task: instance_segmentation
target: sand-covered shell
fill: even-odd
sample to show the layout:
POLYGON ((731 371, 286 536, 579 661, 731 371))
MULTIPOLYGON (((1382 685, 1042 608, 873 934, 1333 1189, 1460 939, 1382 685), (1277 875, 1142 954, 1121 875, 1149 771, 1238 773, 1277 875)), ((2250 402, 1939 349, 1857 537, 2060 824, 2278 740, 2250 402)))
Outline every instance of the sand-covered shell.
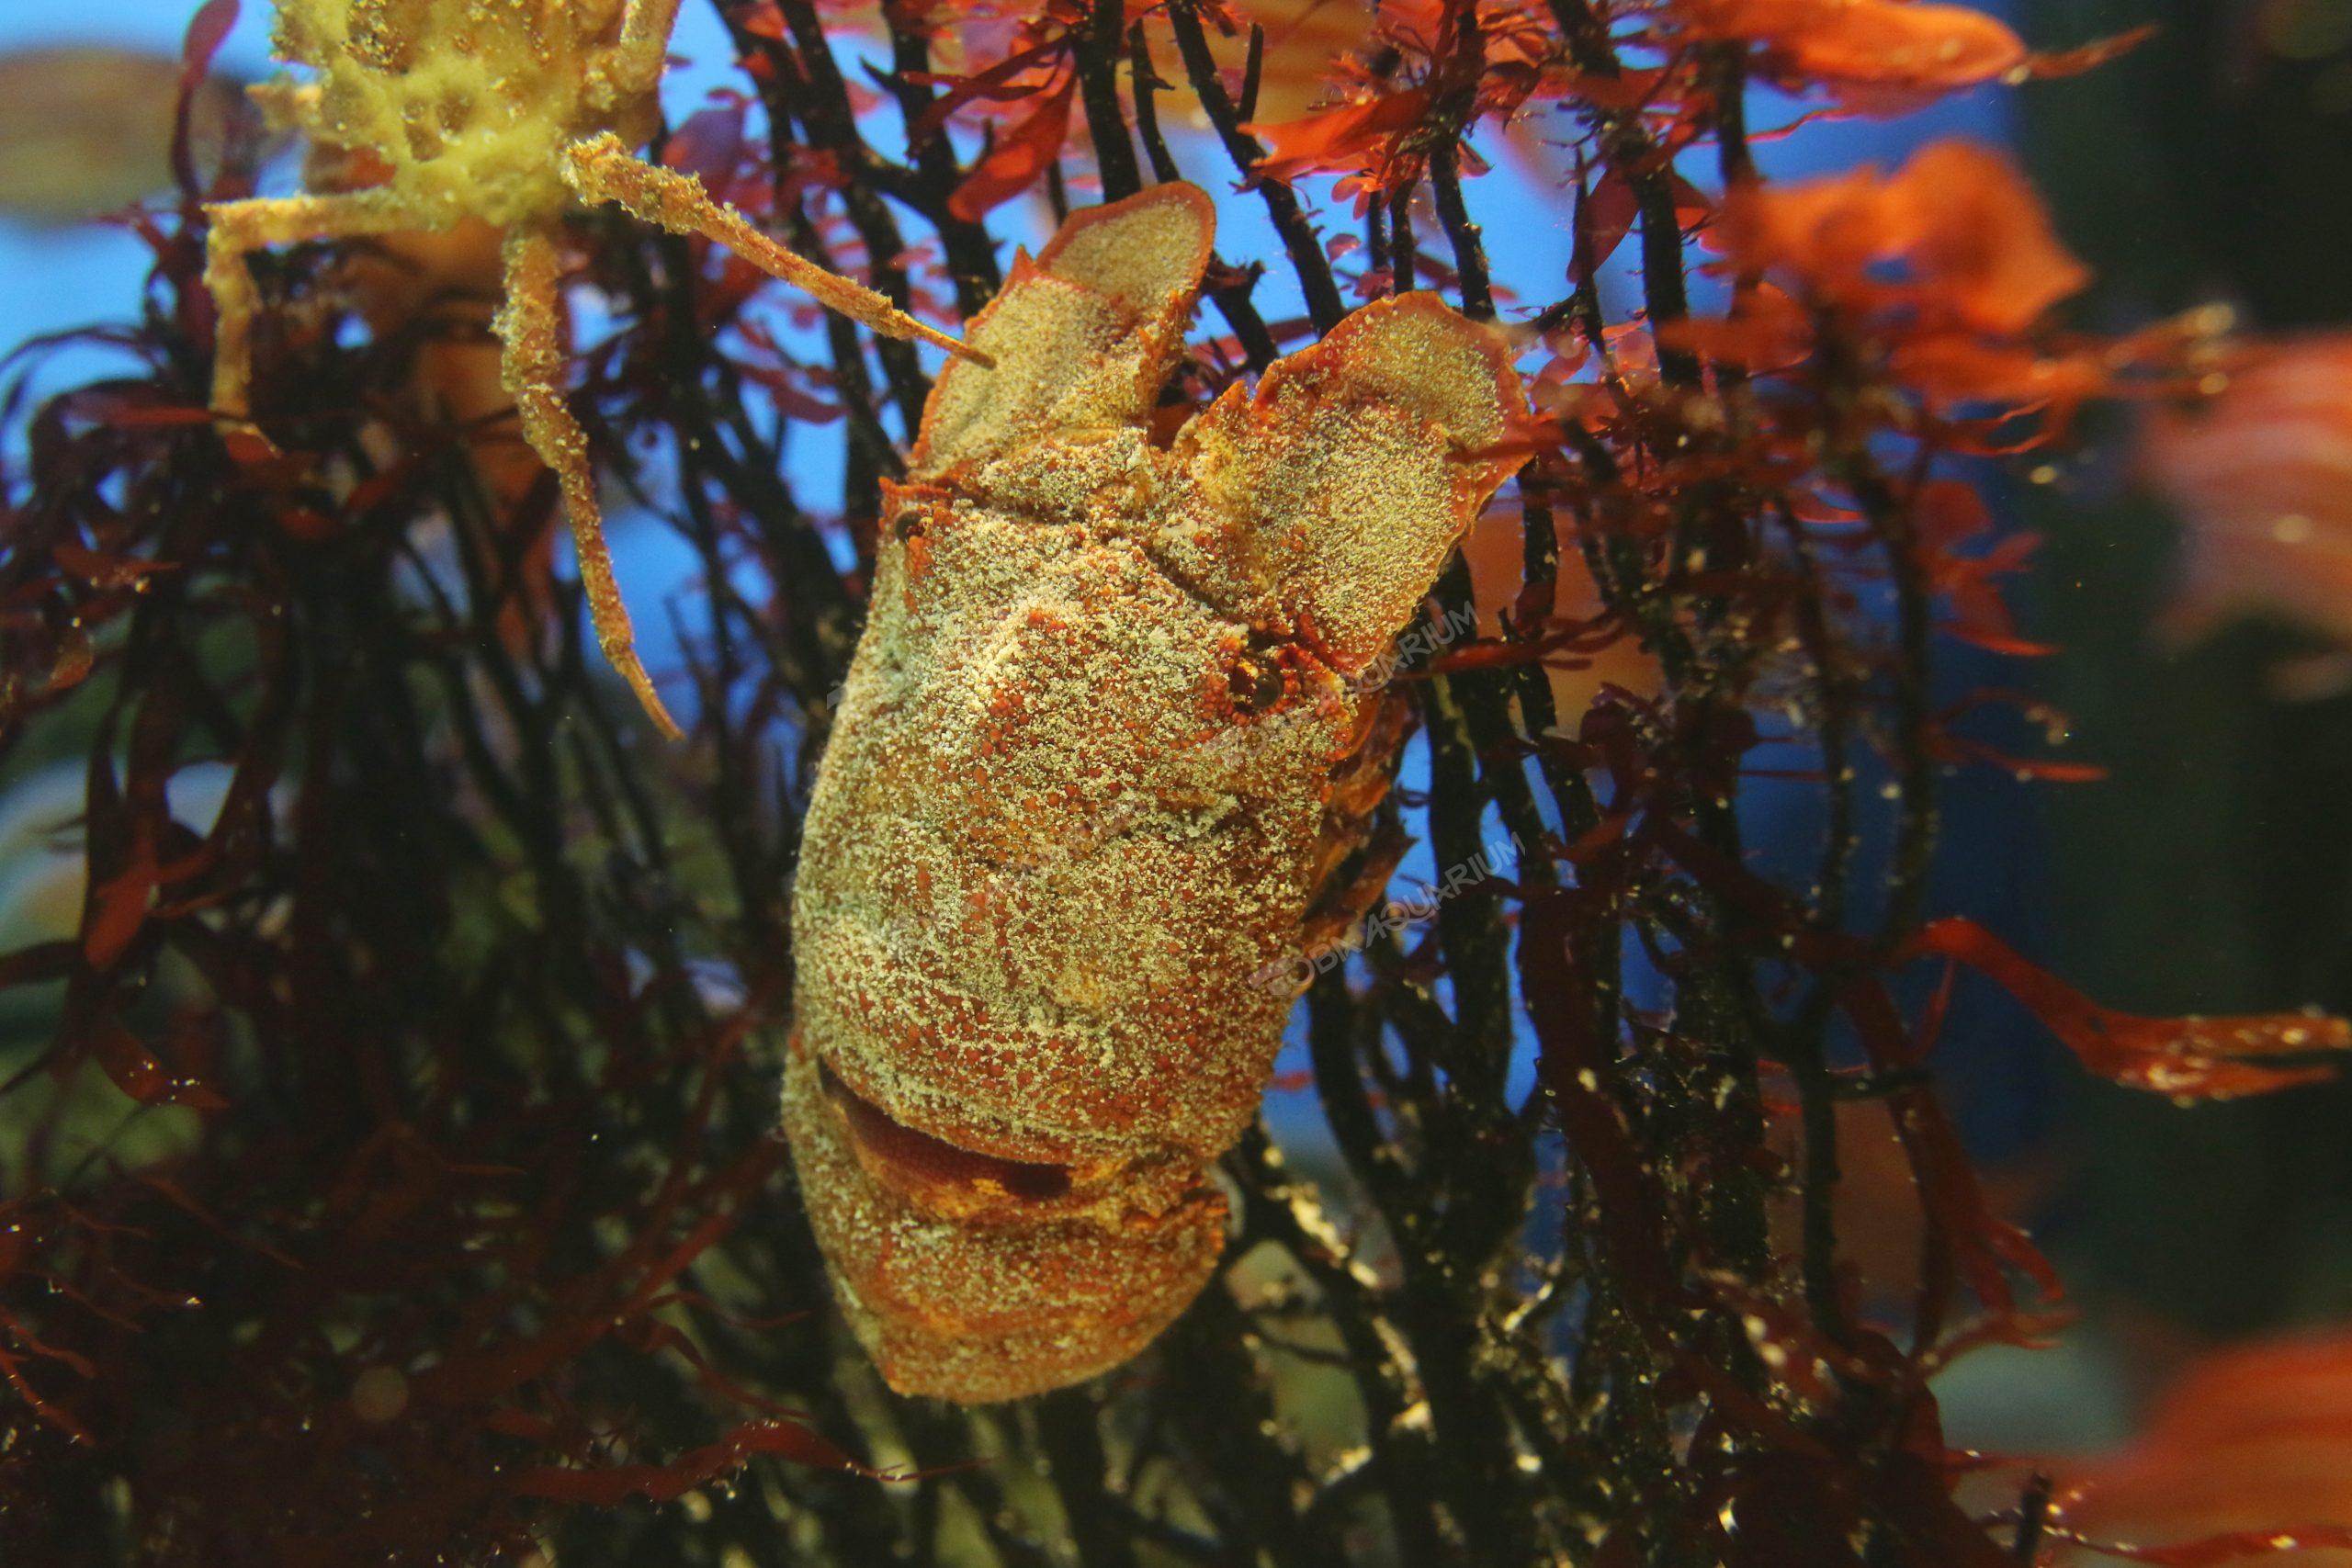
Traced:
POLYGON ((846 1312, 894 1388, 971 1402, 1015 1397, 1077 1381, 1125 1360, 1161 1330, 1211 1278, 1224 1240, 1224 1206, 1207 1171, 1252 1118, 1294 998, 1287 976, 1333 839, 1359 830, 1365 807, 1355 761, 1374 725, 1381 661, 1464 530, 1515 465, 1489 456, 1522 398, 1503 339, 1425 294, 1372 304, 1155 444, 1152 412, 1177 356, 1212 241, 1209 198, 1180 183, 1073 217, 970 328, 995 367, 952 364, 932 393, 907 481, 888 491, 872 606, 808 814, 793 915, 798 991, 785 1115, 810 1216, 846 1312))

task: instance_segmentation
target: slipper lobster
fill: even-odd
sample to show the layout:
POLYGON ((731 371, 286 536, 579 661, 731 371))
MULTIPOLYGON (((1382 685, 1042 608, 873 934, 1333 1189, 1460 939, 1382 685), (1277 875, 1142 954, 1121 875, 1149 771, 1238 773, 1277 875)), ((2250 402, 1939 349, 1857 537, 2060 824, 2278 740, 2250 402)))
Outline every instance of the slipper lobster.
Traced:
POLYGON ((808 1213, 845 1314, 894 1389, 977 1404, 1074 1383, 1126 1360, 1164 1329, 1214 1275, 1227 1214, 1208 1169, 1253 1118, 1295 995, 1293 974, 1318 888, 1366 832, 1400 733, 1379 690, 1383 660, 1466 528, 1517 463, 1496 450, 1524 399, 1503 337, 1423 293, 1373 303, 1169 433, 1154 421, 1209 259, 1215 209, 1197 187, 1173 183, 1072 217, 970 325, 970 344, 995 363, 951 362, 932 391, 905 481, 887 489, 872 604, 808 814, 794 907, 797 998, 784 1115, 808 1213))

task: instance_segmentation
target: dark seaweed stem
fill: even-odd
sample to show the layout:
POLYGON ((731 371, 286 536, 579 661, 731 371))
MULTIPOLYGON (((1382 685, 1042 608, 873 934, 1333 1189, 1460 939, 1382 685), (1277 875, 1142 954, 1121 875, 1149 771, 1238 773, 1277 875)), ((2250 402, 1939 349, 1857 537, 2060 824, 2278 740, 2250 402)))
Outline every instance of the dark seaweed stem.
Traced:
MULTIPOLYGON (((1665 671, 1679 741, 1695 747, 1680 807, 1690 812, 1705 844, 1731 864, 1742 858, 1741 831, 1732 797, 1731 758, 1713 754, 1742 729, 1745 675, 1755 653, 1736 627, 1696 644, 1690 626, 1721 626, 1730 608, 1721 596, 1677 594, 1673 580, 1708 552, 1698 541, 1747 525, 1735 517, 1739 499, 1724 481, 1709 479, 1680 498, 1657 592, 1626 595, 1627 575, 1611 572, 1617 592, 1611 605, 1633 618, 1665 671)), ((1713 1037, 1708 1070, 1715 1078, 1713 1123, 1693 1129, 1699 1140, 1734 1148, 1760 1148, 1764 1128, 1760 1077, 1769 1020, 1756 965, 1777 955, 1763 953, 1728 953, 1702 983, 1685 982, 1679 998, 1713 1037)), ((1668 162, 1637 115, 1605 110, 1591 117, 1603 158, 1634 194, 1641 234, 1645 311, 1654 334, 1690 315, 1682 234, 1668 162)), ((1753 1164, 1736 1158, 1707 1190, 1718 1264, 1759 1280, 1770 1267, 1763 1221, 1764 1180, 1753 1164)), ((1571 58, 1580 69, 1606 79, 1623 72, 1604 20, 1578 0, 1552 0, 1571 58)), ((1668 387, 1698 391, 1702 382, 1699 359, 1659 338, 1659 377, 1668 387)), ((1706 912, 1700 928, 1702 942, 1731 942, 1742 922, 1712 891, 1692 889, 1706 912)), ((1745 162, 1740 78, 1734 73, 1710 130, 1722 136, 1724 106, 1731 105, 1730 159, 1745 162)), ((1676 451, 1693 456, 1713 445, 1706 436, 1668 424, 1666 431, 1676 451)), ((1753 1383, 1758 1369, 1743 1356, 1734 1357, 1743 1376, 1753 1383)), ((1476 254, 1475 233, 1456 249, 1476 254)))
POLYGON ((1229 1397, 1214 1399, 1182 1398, 1169 1416, 1176 1450, 1186 1457, 1191 1473, 1210 1478, 1201 1491, 1205 1510, 1220 1524, 1219 1534, 1227 1550, 1241 1560, 1328 1562, 1345 1551, 1337 1521, 1317 1518, 1298 1505, 1316 1479, 1294 1435, 1276 1418, 1272 1382, 1262 1374, 1259 1354, 1282 1355, 1257 1336, 1231 1299, 1211 1296, 1180 1325, 1177 1354, 1229 1397))
MULTIPOLYGON (((738 44, 759 41, 774 71, 774 87, 765 97, 776 146, 778 176, 792 165, 780 127, 797 121, 809 145, 831 154, 845 169, 868 175, 843 181, 841 198, 867 254, 872 285, 903 310, 911 304, 910 283, 899 259, 904 249, 902 233, 881 193, 885 186, 910 195, 920 188, 902 168, 879 157, 864 140, 847 88, 810 0, 776 0, 793 38, 788 51, 779 40, 746 38, 739 26, 738 44)), ((920 424, 923 398, 929 388, 911 344, 897 339, 876 338, 874 344, 907 431, 920 424)))
POLYGON ((1090 1568, 1136 1568, 1133 1529, 1116 1508, 1116 1498, 1101 1438, 1099 1413, 1090 1392, 1082 1390, 1065 1390, 1038 1400, 1034 1410, 1042 1448, 1077 1555, 1090 1568))
POLYGON ((1416 185, 1409 180, 1402 182, 1388 202, 1388 263, 1392 293, 1413 291, 1417 285, 1418 256, 1412 207, 1416 185))
POLYGON ((1744 45, 1730 43, 1709 46, 1702 73, 1711 96, 1710 105, 1718 152, 1717 171, 1727 188, 1755 179, 1757 172, 1747 136, 1746 94, 1747 64, 1744 45))
MULTIPOLYGON (((1639 220, 1645 308, 1653 327, 1681 320, 1690 314, 1683 269, 1684 237, 1676 208, 1671 164, 1637 113, 1615 107, 1596 107, 1588 111, 1604 163, 1623 178, 1634 196, 1639 220)), ((1624 70, 1606 18, 1584 0, 1549 0, 1549 8, 1562 32, 1566 57, 1577 70, 1609 81, 1622 78, 1624 70)), ((1672 386, 1696 386, 1700 378, 1697 356, 1680 349, 1660 345, 1660 374, 1672 386)))
POLYGON ((1124 39, 1125 0, 1092 0, 1086 24, 1071 35, 1080 96, 1105 201, 1118 200, 1141 189, 1142 181, 1118 88, 1117 73, 1124 39))
POLYGON ((1849 428, 1855 417, 1859 371, 1846 355, 1833 350, 1826 354, 1820 408, 1832 449, 1825 467, 1828 476, 1849 491, 1881 552, 1894 599, 1895 639, 1890 676, 1894 717, 1893 754, 1898 806, 1894 850, 1882 927, 1886 945, 1900 942, 1917 928, 1927 908, 1928 870, 1939 826, 1938 773, 1942 761, 1930 690, 1934 606, 1910 499, 1927 477, 1935 454, 1931 444, 1918 443, 1903 482, 1891 479, 1867 444, 1867 435, 1849 428))
POLYGON ((1858 457, 1847 468, 1859 503, 1882 541, 1896 606, 1896 660, 1894 671, 1895 750, 1901 809, 1884 923, 1889 942, 1899 942, 1918 927, 1927 906, 1928 869, 1939 829, 1938 752, 1929 688, 1933 611, 1911 510, 1863 457, 1858 457))
MULTIPOLYGON (((1802 586, 1795 601, 1797 630, 1815 674, 1815 726, 1826 799, 1825 844, 1813 894, 1811 918, 1816 931, 1832 940, 1844 932, 1852 865, 1859 850, 1851 728, 1859 699, 1824 607, 1825 587, 1811 540, 1801 522, 1782 510, 1778 517, 1802 586)), ((1817 978, 1778 1034, 1779 1055, 1797 1080, 1803 1122, 1801 1267, 1808 1309, 1815 1326, 1836 1340, 1845 1338, 1845 1313, 1837 1275, 1834 1200, 1840 1176, 1834 1079, 1829 1067, 1827 1031, 1840 978, 1833 973, 1817 978)))
POLYGON ((1068 221, 1072 209, 1063 161, 1057 159, 1045 167, 1042 183, 1047 207, 1057 228, 1068 221))
POLYGON ((1237 118, 1245 124, 1256 118, 1264 63, 1265 34, 1263 27, 1253 23, 1250 28, 1239 99, 1237 107, 1237 118))
MULTIPOLYGON (((1348 1467, 1322 1477, 1305 1516, 1316 1529, 1331 1529, 1340 1495, 1370 1491, 1387 1506, 1399 1545, 1411 1559, 1442 1562, 1451 1555, 1440 1511, 1429 1422, 1414 1420, 1423 1400, 1416 1363, 1376 1278, 1331 1225, 1312 1191, 1296 1186, 1262 1127, 1251 1129, 1228 1163, 1244 1177, 1243 1236, 1274 1239, 1298 1263, 1318 1292, 1354 1368, 1353 1378, 1366 1412, 1371 1457, 1364 1467, 1348 1467), (1363 1484, 1367 1472, 1377 1481, 1374 1489, 1363 1484)), ((1331 1057, 1333 1087, 1323 1094, 1363 1101, 1361 1075, 1340 1055, 1331 1057)), ((1350 1009, 1344 988, 1314 1028, 1361 1041, 1348 1032, 1350 1009)), ((1384 1147, 1375 1124, 1367 1120, 1348 1123, 1350 1137, 1364 1139, 1363 1148, 1384 1147)), ((1401 1168, 1394 1191, 1401 1199, 1410 1190, 1401 1168)), ((1351 1152, 1351 1167, 1361 1171, 1369 1164, 1351 1152)))
MULTIPOLYGON (((1702 914, 1681 929, 1680 1025, 1717 1043, 1708 1075, 1720 1082, 1713 1116, 1702 1118, 1688 1135, 1727 1151, 1761 1145, 1758 1076, 1767 1049, 1785 1059, 1796 1080, 1804 1135, 1799 1272, 1813 1321, 1834 1341, 1845 1333, 1831 1203, 1838 1178, 1833 1095, 1825 1040, 1831 981, 1826 978, 1783 1031, 1760 999, 1756 970, 1778 959, 1776 934, 1752 926, 1702 886, 1685 889, 1702 914)), ((1672 582, 1701 540, 1720 535, 1744 502, 1716 480, 1679 498, 1662 581, 1645 581, 1638 563, 1613 548, 1595 572, 1611 604, 1637 626, 1665 668, 1680 729, 1702 748, 1686 803, 1702 840, 1729 864, 1738 862, 1740 835, 1721 767, 1701 760, 1743 702, 1741 667, 1748 659, 1735 607, 1717 593, 1692 598, 1672 582)), ((1690 309, 1669 168, 1636 116, 1607 108, 1590 113, 1604 165, 1633 192, 1640 231, 1645 310, 1654 329, 1684 320, 1690 309)), ((1816 580, 1808 572, 1798 612, 1822 661, 1827 751, 1832 757, 1834 887, 1840 890, 1852 841, 1850 773, 1845 760, 1854 694, 1837 682, 1816 580)), ((1758 1280, 1769 1274, 1761 1179, 1735 1155, 1703 1205, 1714 1261, 1758 1280)), ((1727 50, 1710 61, 1715 132, 1727 182, 1753 177, 1745 141, 1739 59, 1727 50)), ((1575 0, 1554 5, 1575 65, 1600 78, 1622 75, 1604 22, 1575 0)), ((1666 343, 1658 356, 1666 384, 1695 390, 1702 385, 1699 360, 1666 343)), ((1751 1389, 1763 1387, 1765 1371, 1734 1340, 1710 1351, 1751 1389)), ((1598 346, 1599 309, 1589 277, 1579 279, 1574 310, 1598 346)), ((1582 451, 1596 486, 1618 482, 1617 466, 1582 451)), ((1619 1376, 1641 1377, 1642 1353, 1622 1339, 1614 1341, 1631 1359, 1619 1376)), ((1735 367, 1724 367, 1714 381, 1726 399, 1742 386, 1735 367)))
POLYGON ((1178 181, 1182 176, 1159 126, 1157 97, 1169 85, 1155 71, 1148 39, 1141 21, 1130 26, 1127 35, 1131 94, 1135 106, 1138 130, 1157 183, 1178 181))
POLYGON ((934 93, 919 80, 932 70, 929 37, 900 5, 887 4, 882 7, 892 47, 891 70, 882 77, 899 109, 902 126, 914 142, 910 149, 917 181, 907 196, 939 234, 963 316, 976 315, 1000 286, 1001 275, 991 242, 983 225, 954 216, 948 202, 964 175, 949 140, 943 136, 914 137, 914 129, 933 107, 934 93))
POLYGON ((1462 192, 1459 142, 1446 141, 1433 151, 1430 160, 1430 177, 1440 220, 1453 247, 1464 312, 1476 320, 1492 320, 1495 313, 1492 288, 1478 226, 1472 220, 1462 192))
MULTIPOLYGON (((1213 254, 1206 292, 1234 333, 1250 369, 1261 372, 1279 356, 1279 348, 1250 297, 1253 277, 1236 280, 1235 271, 1213 254)), ((1148 40, 1140 21, 1129 28, 1128 39, 1131 85, 1138 129, 1158 183, 1178 180, 1182 176, 1161 132, 1157 109, 1157 94, 1168 85, 1155 73, 1148 40)))
MULTIPOLYGON (((1208 45, 1196 0, 1170 0, 1168 12, 1189 82, 1232 161, 1245 178, 1254 175, 1264 156, 1263 145, 1242 129, 1242 118, 1225 85, 1208 45)), ((1306 298, 1308 313, 1318 332, 1329 333, 1346 313, 1337 283, 1310 220, 1291 188, 1278 181, 1259 179, 1255 183, 1306 298)))

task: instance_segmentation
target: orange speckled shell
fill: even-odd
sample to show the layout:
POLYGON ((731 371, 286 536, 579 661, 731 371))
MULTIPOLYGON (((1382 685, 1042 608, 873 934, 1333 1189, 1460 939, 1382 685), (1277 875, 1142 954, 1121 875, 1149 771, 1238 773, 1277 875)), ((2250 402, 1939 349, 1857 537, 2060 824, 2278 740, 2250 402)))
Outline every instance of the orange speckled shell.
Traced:
POLYGON ((1253 1116, 1293 998, 1274 975, 1296 956, 1325 839, 1363 803, 1334 799, 1332 778, 1368 729, 1372 669, 1511 462, 1464 457, 1498 442, 1521 396, 1502 340, 1426 295, 1371 305, 1153 446, 1148 416, 1179 350, 1210 243, 1214 209, 1197 188, 1174 184, 1074 217, 970 327, 995 368, 952 364, 932 394, 907 482, 888 492, 872 608, 808 817, 794 911, 798 998, 785 1115, 809 1213, 845 1310, 893 1388, 975 1403, 1075 1382, 1132 1357, 1215 1272, 1225 1212, 1206 1171, 1253 1116))

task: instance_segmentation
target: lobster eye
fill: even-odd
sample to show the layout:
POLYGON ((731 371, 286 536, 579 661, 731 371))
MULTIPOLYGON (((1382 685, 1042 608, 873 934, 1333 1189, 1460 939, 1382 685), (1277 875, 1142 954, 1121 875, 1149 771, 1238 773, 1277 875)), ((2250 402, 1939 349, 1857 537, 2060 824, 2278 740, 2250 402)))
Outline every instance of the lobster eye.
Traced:
POLYGON ((1258 714, 1276 705, 1284 694, 1285 684, 1282 670, 1269 658, 1254 651, 1238 655, 1227 669, 1228 694, 1237 709, 1245 714, 1258 714))
POLYGON ((922 513, 910 511, 899 513, 892 524, 893 536, 902 545, 925 532, 927 520, 922 513))

